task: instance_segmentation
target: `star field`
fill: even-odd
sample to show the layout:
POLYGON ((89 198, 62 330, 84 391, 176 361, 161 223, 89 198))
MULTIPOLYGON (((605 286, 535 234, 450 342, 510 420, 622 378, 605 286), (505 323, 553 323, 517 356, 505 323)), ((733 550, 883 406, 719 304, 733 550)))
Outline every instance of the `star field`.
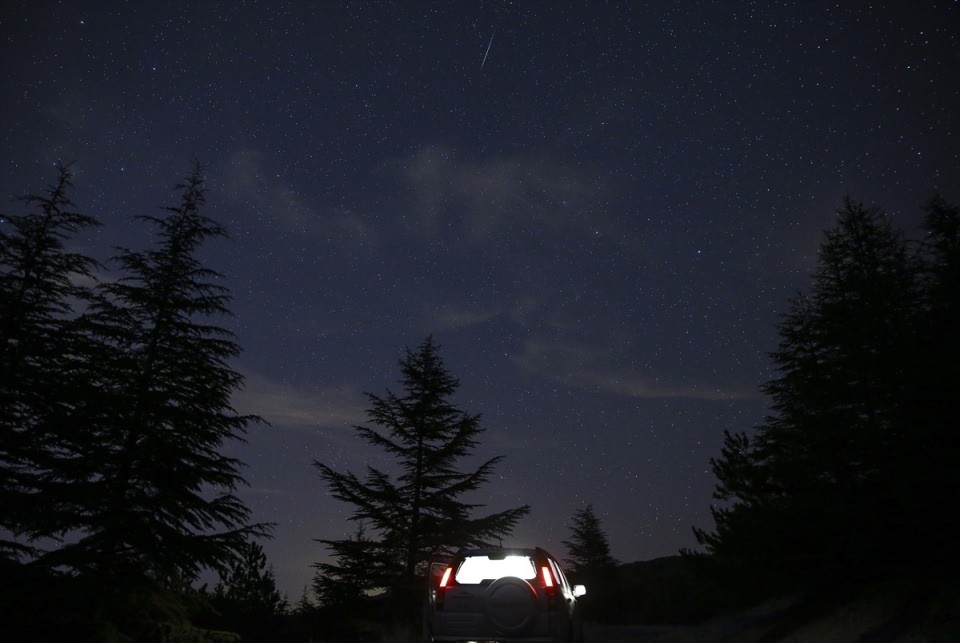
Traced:
POLYGON ((275 538, 264 545, 281 589, 296 601, 325 550, 312 539, 345 536, 351 509, 330 498, 310 463, 314 458, 342 471, 390 465, 353 436, 351 426, 364 420, 365 393, 395 388, 402 351, 433 333, 449 371, 462 381, 456 401, 464 411, 482 413, 485 430, 475 461, 501 454, 507 457, 476 500, 498 510, 529 503, 534 510, 515 532, 517 544, 542 545, 562 558, 572 513, 592 502, 616 557, 625 562, 669 555, 694 544, 691 526, 708 527, 713 479, 708 459, 718 455, 724 430, 745 431, 760 423, 768 409, 758 387, 774 375, 767 354, 778 346, 776 323, 815 266, 818 244, 845 195, 886 208, 897 226, 914 233, 925 202, 937 191, 960 201, 960 5, 956 2, 211 2, 5 2, 0 7, 0 189, 5 197, 38 190, 54 179, 54 162, 74 162, 77 207, 105 224, 77 244, 104 261, 117 245, 140 248, 149 242, 133 215, 153 213, 176 198, 171 188, 195 156, 206 166, 209 214, 227 227, 232 240, 205 248, 205 263, 227 276, 235 318, 224 321, 245 351, 235 366, 248 380, 235 405, 270 421, 229 450, 247 463, 244 497, 257 520, 277 522, 275 538))

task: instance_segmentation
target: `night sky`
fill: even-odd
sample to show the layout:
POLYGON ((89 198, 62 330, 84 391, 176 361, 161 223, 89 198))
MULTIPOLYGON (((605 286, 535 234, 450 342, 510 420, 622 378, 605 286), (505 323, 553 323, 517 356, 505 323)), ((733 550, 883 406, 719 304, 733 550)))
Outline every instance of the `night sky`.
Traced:
POLYGON ((485 430, 472 463, 503 454, 496 476, 471 499, 499 510, 527 503, 534 509, 514 533, 513 545, 541 545, 563 558, 573 512, 592 502, 616 557, 624 562, 665 556, 695 545, 691 526, 711 527, 712 457, 719 455, 723 430, 746 431, 763 421, 768 405, 758 387, 775 375, 768 354, 778 346, 777 323, 816 265, 817 248, 845 196, 886 208, 897 226, 915 233, 924 203, 938 190, 951 202, 960 200, 960 10, 958 2, 354 2, 3 2, 0 20, 0 190, 3 212, 22 211, 7 199, 54 182, 56 162, 74 162, 76 205, 105 225, 77 240, 80 249, 106 261, 116 245, 140 249, 149 245, 149 229, 131 218, 178 202, 173 187, 197 157, 206 167, 209 215, 228 227, 232 239, 205 246, 203 260, 226 277, 236 318, 224 321, 245 351, 235 365, 248 381, 235 406, 270 420, 228 451, 246 461, 244 498, 257 520, 279 523, 265 548, 281 589, 296 601, 326 551, 312 539, 345 537, 351 508, 330 497, 311 463, 315 458, 343 472, 390 464, 351 431, 364 418, 365 392, 399 391, 397 360, 433 333, 449 371, 462 381, 455 404, 482 417, 485 430))

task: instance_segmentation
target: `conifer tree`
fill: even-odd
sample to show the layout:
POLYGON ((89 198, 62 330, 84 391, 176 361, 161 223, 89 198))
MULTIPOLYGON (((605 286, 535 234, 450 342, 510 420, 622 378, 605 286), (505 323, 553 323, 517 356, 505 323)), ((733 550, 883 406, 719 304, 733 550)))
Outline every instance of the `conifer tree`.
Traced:
POLYGON ((312 565, 316 572, 313 583, 313 590, 320 604, 326 608, 354 609, 363 602, 368 594, 378 589, 381 582, 379 574, 372 574, 370 570, 382 570, 390 568, 391 560, 384 556, 379 543, 366 537, 362 522, 355 533, 349 539, 333 540, 318 540, 329 548, 332 560, 327 562, 317 562, 312 565))
POLYGON ((563 541, 569 556, 566 561, 572 582, 585 585, 588 591, 582 601, 584 617, 592 620, 609 621, 622 612, 623 602, 617 568, 618 563, 611 555, 607 535, 594 512, 592 504, 574 512, 570 541, 563 541))
POLYGON ((231 563, 213 592, 216 597, 230 603, 241 611, 271 615, 280 614, 286 607, 286 601, 277 589, 273 570, 268 564, 263 548, 259 543, 252 541, 245 546, 242 557, 231 563))
POLYGON ((70 527, 71 507, 67 504, 76 444, 87 439, 69 419, 86 386, 77 366, 89 353, 90 345, 75 320, 90 297, 89 289, 98 265, 94 259, 69 249, 79 235, 100 225, 93 217, 77 212, 67 193, 72 188, 70 167, 59 165, 57 182, 41 194, 28 194, 20 199, 30 210, 26 213, 0 216, 0 507, 0 558, 40 553, 28 543, 36 538, 55 537, 70 527))
POLYGON ((838 215, 837 227, 826 234, 809 301, 799 300, 781 328, 782 346, 773 356, 781 376, 766 385, 776 413, 760 430, 757 441, 758 454, 773 473, 783 502, 778 504, 782 515, 790 517, 790 528, 780 536, 780 547, 794 572, 812 577, 845 569, 850 577, 867 575, 875 571, 875 559, 892 553, 883 533, 885 517, 891 516, 889 501, 876 493, 900 444, 906 439, 901 421, 910 378, 906 370, 915 342, 915 313, 919 302, 914 267, 904 235, 894 229, 883 211, 846 200, 838 215))
POLYGON ((455 407, 449 399, 459 387, 459 381, 447 372, 432 338, 427 338, 415 352, 408 350, 401 363, 403 394, 388 392, 384 397, 368 394, 371 406, 367 413, 370 426, 356 426, 358 437, 396 459, 400 473, 395 477, 370 465, 363 480, 354 473, 341 473, 320 462, 314 462, 334 497, 354 506, 352 520, 368 525, 373 534, 368 539, 322 540, 339 558, 338 564, 319 567, 322 576, 318 582, 321 592, 332 580, 353 578, 362 573, 371 587, 394 588, 409 583, 432 557, 464 547, 490 543, 509 533, 520 518, 529 512, 528 505, 479 517, 472 515, 484 505, 465 502, 460 497, 481 487, 502 457, 491 458, 472 471, 461 471, 457 464, 477 447, 477 437, 482 431, 479 415, 471 415, 455 407))
POLYGON ((895 574, 927 555, 916 534, 925 534, 946 548, 957 533, 943 518, 946 501, 957 485, 945 484, 956 468, 943 459, 957 457, 953 437, 958 418, 955 406, 943 402, 948 386, 957 386, 957 360, 939 356, 956 350, 955 332, 947 333, 943 322, 956 312, 960 295, 949 266, 956 266, 957 213, 940 201, 931 206, 925 252, 916 253, 880 210, 845 201, 835 228, 827 233, 809 295, 798 296, 780 327, 782 342, 773 356, 779 375, 765 386, 774 412, 753 436, 727 433, 721 457, 711 461, 719 482, 715 496, 725 504, 713 509, 716 531, 695 530, 699 543, 706 545, 714 563, 745 585, 770 590, 835 581, 839 576, 848 582, 895 574))
POLYGON ((240 351, 228 332, 213 324, 212 318, 227 314, 228 291, 214 282, 220 277, 202 265, 196 254, 203 241, 223 234, 222 228, 198 212, 204 201, 199 165, 181 186, 182 200, 162 217, 141 217, 158 228, 157 247, 145 252, 122 250, 117 262, 125 273, 118 282, 95 283, 94 272, 100 267, 92 258, 67 250, 78 234, 99 224, 93 218, 76 213, 68 197, 70 170, 61 167, 58 182, 44 193, 23 198, 33 212, 0 218, 0 504, 0 558, 2 575, 14 589, 5 587, 3 621, 38 639, 117 640, 161 640, 204 635, 190 623, 190 583, 202 568, 221 568, 242 552, 247 536, 265 534, 267 526, 247 524, 248 510, 233 492, 242 482, 240 463, 219 453, 225 441, 240 438, 254 417, 237 415, 230 406, 230 396, 242 383, 227 362, 240 351), (34 539, 42 539, 44 549, 31 546, 34 539))
POLYGON ((87 486, 87 505, 76 526, 81 537, 57 552, 50 562, 97 575, 116 586, 147 579, 162 586, 187 584, 204 568, 220 569, 244 552, 249 537, 266 533, 266 526, 248 524, 249 510, 234 492, 243 483, 239 461, 220 453, 225 441, 241 439, 248 425, 259 418, 237 414, 231 406, 230 395, 242 385, 242 378, 227 363, 240 352, 230 332, 214 324, 217 318, 228 314, 229 291, 217 282, 222 276, 203 265, 197 254, 205 241, 226 235, 222 227, 200 212, 205 200, 200 164, 179 186, 180 204, 165 208, 165 216, 141 216, 142 220, 156 228, 155 248, 145 251, 121 250, 117 260, 124 275, 118 280, 102 284, 86 321, 103 345, 95 367, 97 392, 80 414, 95 427, 97 438, 82 455, 96 466, 96 475, 87 486))
POLYGON ((607 536, 594 512, 592 504, 574 512, 573 523, 571 527, 571 539, 563 541, 568 551, 569 556, 565 561, 569 567, 569 571, 573 574, 580 574, 591 576, 608 572, 618 564, 611 554, 607 536))
POLYGON ((903 546, 928 567, 960 571, 960 556, 955 545, 960 536, 960 530, 952 509, 960 504, 960 442, 958 435, 960 419, 956 398, 960 387, 960 241, 960 209, 938 196, 927 205, 924 227, 926 234, 919 248, 919 268, 923 299, 914 314, 921 327, 917 332, 917 348, 910 363, 910 375, 912 403, 903 419, 909 438, 896 447, 886 479, 892 488, 886 493, 909 500, 912 511, 892 526, 903 546), (911 483, 907 488, 899 482, 905 480, 911 483))
POLYGON ((212 629, 236 632, 242 641, 276 641, 281 640, 277 633, 281 618, 287 607, 287 602, 277 589, 272 568, 268 564, 262 546, 254 540, 246 544, 242 556, 229 565, 209 600, 216 614, 211 620, 212 629))

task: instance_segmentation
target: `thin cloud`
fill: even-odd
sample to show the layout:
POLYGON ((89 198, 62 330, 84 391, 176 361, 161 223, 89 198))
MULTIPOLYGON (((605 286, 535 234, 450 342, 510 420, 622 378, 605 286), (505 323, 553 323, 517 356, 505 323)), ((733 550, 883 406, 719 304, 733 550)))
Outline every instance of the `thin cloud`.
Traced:
POLYGON ((485 323, 499 316, 500 310, 491 310, 464 308, 459 308, 448 305, 436 309, 432 314, 436 327, 441 330, 468 327, 485 323))
POLYGON ((533 296, 526 296, 506 305, 483 307, 475 304, 465 303, 449 303, 430 307, 425 315, 431 319, 433 328, 441 330, 469 327, 486 323, 492 320, 502 318, 520 326, 526 326, 530 324, 531 317, 541 312, 545 303, 543 297, 533 296))
POLYGON ((236 152, 228 159, 223 175, 224 190, 235 200, 250 204, 258 211, 272 218, 287 229, 303 233, 319 233, 361 245, 372 243, 375 239, 374 230, 357 215, 342 207, 318 207, 295 190, 270 168, 270 159, 261 151, 249 147, 236 152))
POLYGON ((732 400, 752 398, 758 395, 753 392, 699 385, 695 383, 681 387, 662 384, 658 379, 598 372, 584 372, 573 379, 585 386, 594 386, 602 390, 624 396, 642 399, 670 399, 732 400))
POLYGON ((756 397, 758 393, 732 388, 727 388, 695 382, 689 383, 668 382, 655 375, 642 376, 614 363, 613 350, 576 342, 549 341, 535 338, 528 341, 522 353, 513 359, 521 371, 534 376, 548 378, 576 388, 592 389, 622 396, 640 399, 676 399, 731 400, 756 397))
POLYGON ((298 430, 349 429, 365 419, 364 407, 366 400, 360 392, 349 387, 335 387, 308 392, 280 383, 259 375, 246 375, 244 389, 236 394, 232 403, 242 413, 259 415, 276 427, 298 430))
POLYGON ((603 184, 583 170, 567 167, 552 159, 514 157, 489 159, 477 162, 459 159, 452 147, 435 145, 423 148, 399 162, 399 173, 414 195, 414 224, 418 226, 417 233, 429 236, 454 234, 471 243, 482 243, 502 236, 506 231, 534 233, 540 236, 571 229, 596 227, 598 214, 591 207, 604 193, 603 184))

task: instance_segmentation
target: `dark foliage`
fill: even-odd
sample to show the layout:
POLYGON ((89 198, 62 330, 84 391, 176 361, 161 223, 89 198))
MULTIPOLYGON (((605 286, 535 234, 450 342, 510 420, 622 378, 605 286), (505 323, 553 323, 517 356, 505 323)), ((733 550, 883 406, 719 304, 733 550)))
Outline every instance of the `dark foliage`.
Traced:
POLYGON ((67 244, 76 235, 100 225, 93 217, 76 212, 67 194, 72 186, 69 167, 58 167, 58 181, 41 194, 30 194, 20 199, 30 210, 25 214, 0 216, 0 411, 0 551, 0 556, 13 559, 26 555, 38 555, 34 539, 55 537, 69 527, 74 508, 70 502, 70 473, 78 466, 73 455, 86 436, 69 419, 86 385, 81 366, 91 353, 91 344, 76 319, 92 296, 93 273, 99 266, 94 259, 67 249, 67 244))
POLYGON ((139 217, 157 228, 156 248, 146 251, 121 250, 117 260, 125 276, 102 285, 86 321, 101 344, 96 366, 97 393, 80 412, 95 430, 98 439, 80 455, 97 465, 96 473, 87 482, 89 503, 75 525, 83 536, 57 552, 56 562, 110 576, 145 575, 160 581, 192 581, 203 568, 220 569, 243 552, 248 535, 262 533, 263 527, 246 525, 248 510, 233 492, 242 482, 240 463, 219 453, 224 441, 241 439, 247 425, 258 418, 238 415, 231 408, 230 395, 242 385, 241 376, 230 368, 228 360, 240 353, 229 332, 207 321, 228 314, 228 291, 214 282, 221 277, 201 264, 195 253, 205 240, 225 235, 221 227, 199 212, 205 201, 199 165, 180 185, 181 204, 166 208, 164 217, 139 217))
POLYGON ((609 621, 616 619, 619 609, 617 599, 620 592, 616 570, 618 563, 611 555, 607 536, 594 512, 592 504, 574 513, 570 540, 562 541, 568 552, 568 557, 565 562, 572 582, 585 585, 589 592, 580 600, 583 610, 584 617, 590 620, 609 621))
POLYGON ((571 573, 583 575, 588 574, 606 573, 616 566, 617 562, 611 555, 607 536, 593 510, 593 505, 588 506, 574 513, 571 529, 571 539, 563 541, 568 551, 569 556, 565 561, 571 573))
POLYGON ((957 209, 936 198, 928 207, 927 239, 913 244, 892 227, 882 211, 847 201, 839 212, 836 228, 826 233, 810 294, 798 296, 780 326, 781 346, 772 356, 780 375, 765 386, 774 412, 753 436, 727 434, 721 456, 711 462, 719 481, 715 497, 724 504, 713 508, 716 531, 695 530, 699 542, 708 548, 710 565, 733 586, 754 597, 777 592, 824 586, 837 582, 858 583, 916 573, 932 573, 957 568, 956 541, 960 531, 950 515, 960 499, 956 431, 960 423, 954 400, 960 388, 960 353, 957 340, 960 282, 958 275, 957 209))
POLYGON ((460 411, 449 400, 460 383, 446 371, 433 340, 429 337, 415 353, 409 350, 401 361, 403 394, 370 395, 369 426, 355 427, 362 440, 396 458, 399 473, 396 477, 370 466, 363 479, 352 473, 340 473, 319 462, 315 463, 334 497, 355 506, 352 518, 361 527, 354 537, 341 540, 322 540, 336 557, 336 562, 317 564, 316 593, 323 604, 353 606, 372 590, 384 589, 397 598, 406 613, 418 611, 424 566, 433 558, 466 547, 490 543, 509 533, 518 520, 530 510, 525 506, 476 518, 472 514, 484 505, 463 502, 460 497, 479 488, 486 481, 501 458, 496 456, 468 473, 458 470, 458 462, 472 451, 482 430, 479 416, 460 411))
POLYGON ((254 541, 246 545, 243 557, 232 563, 212 593, 207 596, 211 610, 199 623, 210 629, 237 633, 244 642, 263 643, 284 641, 287 628, 283 618, 288 604, 277 589, 272 569, 268 567, 266 557, 261 546, 254 541))
POLYGON ((708 578, 703 576, 696 565, 684 556, 672 556, 646 561, 623 564, 616 569, 619 594, 612 599, 617 607, 610 620, 651 625, 671 625, 700 623, 720 612, 720 603, 708 578))
POLYGON ((234 413, 229 397, 243 382, 227 363, 240 352, 229 333, 210 321, 227 313, 228 291, 215 283, 220 276, 203 266, 195 254, 205 240, 224 235, 221 227, 200 213, 205 198, 199 165, 178 188, 182 200, 159 217, 140 217, 157 228, 156 247, 147 251, 121 250, 117 261, 123 274, 118 280, 93 283, 94 260, 64 250, 70 237, 96 221, 73 212, 65 193, 71 179, 66 168, 46 195, 25 197, 39 212, 4 219, 2 242, 2 422, 3 526, 13 537, 3 546, 10 578, 18 577, 37 590, 3 606, 12 631, 26 631, 26 640, 58 639, 58 631, 71 632, 69 640, 172 640, 186 635, 197 641, 223 638, 212 632, 202 632, 190 624, 198 604, 189 584, 206 568, 222 569, 243 552, 247 537, 266 533, 266 526, 248 524, 248 510, 233 492, 241 484, 240 463, 219 453, 225 441, 239 439, 254 418, 234 413), (71 594, 70 607, 43 618, 41 610, 71 594))

